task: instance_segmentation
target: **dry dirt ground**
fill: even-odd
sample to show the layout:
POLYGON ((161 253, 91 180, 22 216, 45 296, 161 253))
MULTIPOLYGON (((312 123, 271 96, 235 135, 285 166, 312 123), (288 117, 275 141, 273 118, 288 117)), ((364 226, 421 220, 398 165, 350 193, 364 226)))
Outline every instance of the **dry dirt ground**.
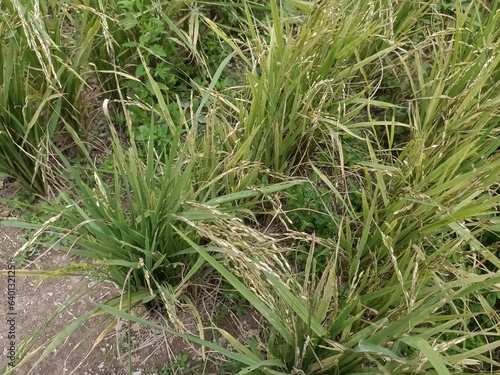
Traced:
MULTIPOLYGON (((21 230, 0 224, 0 283, 2 292, 0 296, 0 313, 2 317, 0 324, 0 374, 31 374, 35 375, 58 374, 95 375, 99 374, 114 375, 131 374, 135 375, 158 374, 164 375, 176 373, 156 371, 184 354, 189 354, 189 358, 195 363, 200 363, 200 350, 187 342, 168 335, 159 330, 153 330, 137 324, 132 325, 131 355, 127 355, 127 329, 113 329, 109 335, 93 347, 99 335, 110 322, 102 315, 91 319, 64 341, 32 370, 32 364, 39 359, 49 340, 74 321, 83 313, 113 297, 119 296, 121 291, 111 283, 103 283, 96 286, 95 281, 85 277, 57 277, 45 278, 21 275, 24 268, 32 271, 54 269, 60 266, 77 263, 81 260, 60 252, 40 250, 29 258, 25 265, 16 264, 9 261, 22 244, 21 230), (31 346, 29 351, 42 347, 25 365, 19 364, 15 369, 5 372, 5 367, 9 361, 8 356, 12 341, 18 354, 22 349, 22 342, 28 338, 48 320, 53 314, 53 318, 39 339, 31 346), (14 264, 16 268, 15 287, 15 297, 9 299, 8 290, 14 290, 8 283, 7 269, 9 264, 14 264), (67 309, 62 312, 58 311, 68 298, 90 288, 90 290, 67 309), (13 317, 8 312, 15 312, 15 320, 7 320, 13 317), (16 335, 14 340, 8 338, 9 333, 16 335), (11 330, 9 322, 14 322, 11 330)), ((218 374, 217 369, 209 365, 199 364, 195 374, 218 374)), ((157 314, 146 311, 146 318, 153 319, 156 323, 169 324, 157 314)), ((196 334, 196 325, 194 320, 181 317, 186 327, 196 334)), ((248 324, 244 322, 249 330, 255 331, 255 321, 250 317, 248 324)), ((0 191, 0 197, 5 196, 3 187, 0 191)), ((2 219, 7 215, 0 208, 2 219)), ((224 329, 233 331, 226 323, 224 329)))

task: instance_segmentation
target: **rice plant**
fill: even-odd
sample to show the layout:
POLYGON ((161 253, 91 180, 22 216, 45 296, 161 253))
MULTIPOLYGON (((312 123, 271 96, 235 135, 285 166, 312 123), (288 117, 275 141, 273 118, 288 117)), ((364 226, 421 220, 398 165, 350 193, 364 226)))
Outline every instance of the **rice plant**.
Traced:
MULTIPOLYGON (((398 49, 399 62, 386 58, 387 70, 397 68, 405 73, 410 84, 405 95, 409 105, 406 127, 411 132, 403 142, 394 142, 396 121, 388 119, 383 135, 376 129, 381 122, 369 107, 367 115, 374 130, 366 139, 367 160, 349 169, 332 157, 330 170, 342 168, 343 172, 332 177, 355 173, 361 177, 362 200, 360 210, 352 204, 350 197, 320 167, 311 167, 330 191, 344 215, 331 215, 339 230, 331 238, 323 239, 301 235, 311 248, 302 274, 283 272, 278 275, 255 264, 251 267, 234 257, 231 271, 201 248, 195 247, 267 321, 268 329, 252 343, 241 343, 227 332, 219 331, 239 353, 261 362, 245 369, 256 373, 283 374, 433 373, 442 374, 498 370, 498 315, 493 313, 496 299, 486 298, 497 293, 499 261, 496 244, 477 241, 485 233, 495 231, 498 242, 498 181, 500 162, 498 155, 498 64, 500 60, 498 41, 499 12, 482 13, 476 3, 465 9, 459 7, 453 20, 446 19, 429 6, 427 16, 451 26, 447 31, 438 32, 432 27, 418 30, 421 40, 417 44, 408 39, 398 49), (329 249, 329 260, 325 266, 318 263, 316 247, 329 249), (235 273, 246 282, 234 278, 235 273), (259 285, 250 289, 244 285, 259 285)), ((357 14, 359 20, 377 18, 376 13, 357 14)), ((345 20, 352 16, 339 11, 338 19, 345 20)), ((336 130, 349 133, 348 125, 336 130)), ((343 155, 338 150, 328 155, 343 155)), ((332 207, 325 207, 325 212, 332 212, 332 207)))
MULTIPOLYGON (((381 61, 393 61, 397 50, 409 40, 411 30, 428 7, 427 2, 418 2, 413 6, 408 2, 402 2, 376 10, 375 3, 346 1, 330 2, 316 6, 311 3, 301 3, 300 7, 307 11, 307 16, 293 16, 275 1, 271 1, 271 19, 268 24, 255 19, 247 6, 247 22, 250 35, 239 41, 231 40, 212 20, 204 19, 217 33, 233 47, 235 52, 246 64, 247 85, 242 93, 236 92, 236 99, 221 108, 223 120, 231 119, 223 140, 228 150, 232 150, 238 143, 238 151, 227 167, 235 166, 241 160, 257 160, 276 173, 291 173, 318 148, 318 139, 325 128, 338 132, 347 132, 356 137, 356 133, 367 128, 364 116, 367 106, 384 108, 395 105, 372 99, 380 83, 381 61), (411 7, 416 18, 405 17, 411 7), (406 21, 394 23, 396 19, 406 21)), ((384 126, 384 121, 375 122, 371 125, 384 126)), ((299 5, 294 1, 287 6, 299 5)))
MULTIPOLYGON (((175 314, 180 303, 196 306, 189 298, 188 288, 201 270, 206 268, 206 262, 192 247, 191 243, 202 245, 207 237, 192 224, 233 219, 245 207, 232 204, 260 197, 257 203, 268 200, 277 192, 302 182, 298 180, 225 192, 217 186, 217 181, 194 180, 204 175, 196 170, 204 165, 198 161, 200 152, 196 144, 196 126, 187 120, 173 122, 158 85, 145 67, 154 94, 159 104, 159 112, 150 107, 152 124, 159 115, 168 124, 171 136, 168 147, 157 149, 151 132, 145 156, 134 140, 133 129, 129 134, 131 145, 125 146, 113 124, 109 109, 112 103, 105 101, 104 114, 108 120, 113 143, 113 169, 111 173, 102 172, 97 168, 86 169, 72 165, 62 154, 58 155, 68 170, 67 178, 73 187, 71 193, 60 189, 59 196, 64 208, 44 223, 37 225, 14 220, 8 224, 37 230, 20 251, 39 245, 80 256, 94 264, 81 269, 75 264, 66 268, 81 273, 91 273, 100 280, 108 280, 127 290, 127 303, 109 302, 108 307, 122 305, 125 313, 139 303, 157 306, 166 314, 182 336, 185 329, 175 314)), ((20 367, 41 348, 32 348, 39 331, 24 343, 20 367)), ((105 312, 97 307, 80 318, 76 325, 82 325, 89 317, 105 312)), ((50 349, 61 344, 60 338, 68 330, 56 336, 47 344, 50 349)), ((229 236, 234 229, 227 226, 219 236, 229 236)), ((64 269, 46 276, 65 275, 64 269)), ((50 352, 46 348, 39 362, 50 352)), ((126 102, 121 100, 122 108, 126 110, 126 102)), ((215 152, 211 157, 220 158, 215 152)))
POLYGON ((2 172, 15 177, 26 188, 41 196, 46 196, 54 178, 51 162, 55 152, 54 145, 65 149, 72 143, 70 135, 74 133, 82 135, 86 125, 85 109, 88 104, 82 102, 82 92, 85 85, 87 67, 95 36, 100 27, 99 19, 85 13, 78 24, 65 11, 64 6, 50 5, 44 2, 4 1, 2 5, 0 32, 2 37, 0 63, 1 74, 0 79, 2 87, 0 94, 2 107, 0 113, 0 134, 1 139, 0 166, 2 172))

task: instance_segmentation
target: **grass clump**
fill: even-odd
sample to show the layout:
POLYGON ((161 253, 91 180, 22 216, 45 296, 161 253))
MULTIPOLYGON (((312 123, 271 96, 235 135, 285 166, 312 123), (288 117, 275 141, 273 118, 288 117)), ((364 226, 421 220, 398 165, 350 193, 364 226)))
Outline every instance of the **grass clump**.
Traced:
MULTIPOLYGON (((104 269, 89 266, 100 278, 113 281, 124 290, 122 298, 98 306, 77 322, 81 324, 91 315, 104 313, 161 330, 216 351, 242 374, 411 374, 492 373, 500 368, 498 331, 499 191, 500 12, 496 3, 486 12, 486 4, 436 1, 355 1, 329 0, 318 3, 271 1, 268 15, 254 16, 263 9, 251 2, 233 5, 239 21, 249 27, 238 32, 236 23, 221 16, 219 25, 199 10, 208 4, 176 2, 161 4, 167 11, 161 14, 148 2, 117 2, 117 18, 130 23, 130 28, 110 30, 114 38, 126 40, 115 59, 132 58, 135 72, 114 74, 118 88, 128 77, 127 90, 142 87, 136 102, 117 91, 118 100, 104 102, 103 109, 112 139, 112 157, 106 171, 80 169, 64 156, 70 182, 60 192, 66 208, 40 227, 56 234, 44 244, 88 258, 104 269), (232 289, 230 298, 259 318, 259 334, 249 338, 218 323, 204 324, 192 295, 194 279, 201 285, 216 276, 232 289), (187 96, 178 82, 188 77, 195 83, 198 73, 189 70, 182 79, 165 60, 165 50, 174 54, 175 69, 183 69, 188 53, 207 73, 195 86, 198 91, 187 96), (130 313, 132 305, 153 302, 176 324, 174 331, 130 313), (233 50, 226 57, 195 41, 200 23, 233 50), (175 311, 187 305, 198 321, 198 333, 189 335, 175 311), (242 69, 241 86, 228 89, 219 83, 229 78, 228 69, 242 69), (109 103, 118 103, 127 131, 113 125, 109 103), (132 16, 144 10, 156 14, 154 21, 132 16), (273 224, 280 220, 289 227, 276 229, 273 224), (297 176, 307 176, 312 181, 296 180, 297 176), (230 348, 216 342, 223 337, 230 348)), ((181 357, 180 368, 188 370, 187 357, 181 357)), ((41 236, 30 243, 43 243, 41 236)))
MULTIPOLYGON (((407 125, 409 141, 394 144, 395 120, 387 124, 385 133, 374 132, 366 139, 367 155, 371 160, 357 162, 357 166, 345 168, 332 158, 331 165, 342 170, 331 177, 336 178, 346 172, 363 176, 361 208, 355 207, 347 194, 319 168, 312 168, 345 210, 341 220, 331 214, 331 223, 339 223, 338 232, 329 236, 331 255, 326 267, 318 267, 315 237, 310 238, 310 251, 304 274, 275 275, 264 271, 268 283, 259 284, 258 293, 234 282, 251 304, 265 303, 270 310, 263 314, 270 327, 258 347, 234 345, 241 354, 261 360, 261 373, 327 373, 331 374, 364 373, 434 373, 445 374, 472 371, 479 365, 486 371, 498 370, 498 343, 495 323, 486 318, 494 306, 486 302, 484 296, 493 293, 498 282, 498 258, 493 248, 478 241, 482 234, 493 230, 499 202, 496 178, 499 174, 498 141, 498 114, 494 105, 500 96, 495 78, 498 74, 498 38, 492 25, 498 25, 498 11, 480 19, 483 31, 480 35, 473 33, 467 24, 479 21, 470 8, 456 12, 455 29, 439 33, 429 29, 418 45, 405 44, 398 51, 400 68, 407 74, 408 85, 405 97, 411 100, 407 125), (388 157, 387 142, 395 148, 394 156, 388 157), (262 298, 262 288, 274 297, 262 298), (481 300, 481 307, 471 301, 481 300)), ((214 265, 228 280, 234 271, 214 265)), ((370 125, 374 128, 380 122, 369 110, 370 125)), ((239 276, 255 283, 255 274, 243 274, 239 276)), ((391 58, 384 59, 391 69, 397 63, 391 58)), ((221 332, 231 343, 237 342, 236 338, 221 332)), ((348 20, 351 14, 347 12, 339 19, 348 20)), ((357 15, 360 22, 366 12, 357 15)), ((318 239, 323 248, 326 242, 318 239)))
MULTIPOLYGON (((173 122, 162 96, 158 96, 161 112, 155 112, 169 124, 171 144, 162 149, 155 148, 154 135, 150 134, 145 157, 137 144, 132 143, 126 148, 121 142, 106 108, 113 144, 113 172, 101 174, 95 167, 88 170, 73 165, 60 154, 69 172, 67 186, 71 183, 72 192, 60 191, 59 199, 64 208, 41 225, 13 221, 13 225, 38 229, 31 240, 22 249, 40 245, 77 255, 95 264, 83 267, 72 265, 52 275, 83 274, 91 273, 123 287, 127 291, 126 303, 120 299, 109 300, 107 305, 115 309, 119 306, 126 312, 139 303, 155 306, 165 313, 181 334, 185 329, 175 313, 181 304, 194 305, 188 292, 194 278, 206 267, 205 260, 198 255, 192 245, 202 246, 212 252, 218 249, 205 245, 208 237, 221 238, 228 243, 231 233, 238 229, 231 225, 234 216, 243 208, 233 206, 233 202, 244 202, 250 198, 265 197, 299 183, 291 182, 229 192, 220 191, 215 181, 198 181, 193 178, 200 175, 196 170, 204 165, 198 161, 196 127, 184 128, 189 121, 173 122), (213 232, 204 232, 203 227, 214 222, 213 232)), ((77 321, 75 327, 85 323, 88 318, 103 313, 101 306, 96 308, 77 321)), ((159 93, 158 85, 149 74, 154 93, 159 93)), ((56 336, 48 346, 56 348, 61 343, 56 336)), ((185 336, 208 345, 200 331, 200 338, 185 336)), ((28 353, 28 345, 24 353, 27 358, 32 357, 39 347, 28 353)), ((45 351, 40 360, 49 352, 45 351)), ((257 203, 249 202, 249 207, 257 203)), ((70 302, 63 308, 69 308, 70 302)))
POLYGON ((1 143, 0 160, 0 168, 2 172, 13 176, 27 189, 41 196, 47 196, 56 177, 52 167, 54 162, 55 146, 64 149, 70 148, 73 135, 84 136, 88 123, 87 103, 84 102, 84 89, 87 85, 89 60, 96 35, 100 27, 99 18, 84 11, 79 23, 75 25, 68 8, 62 4, 50 6, 43 2, 25 2, 17 1, 4 1, 1 16, 0 33, 1 37, 0 76, 1 91, 0 130, 1 143))

